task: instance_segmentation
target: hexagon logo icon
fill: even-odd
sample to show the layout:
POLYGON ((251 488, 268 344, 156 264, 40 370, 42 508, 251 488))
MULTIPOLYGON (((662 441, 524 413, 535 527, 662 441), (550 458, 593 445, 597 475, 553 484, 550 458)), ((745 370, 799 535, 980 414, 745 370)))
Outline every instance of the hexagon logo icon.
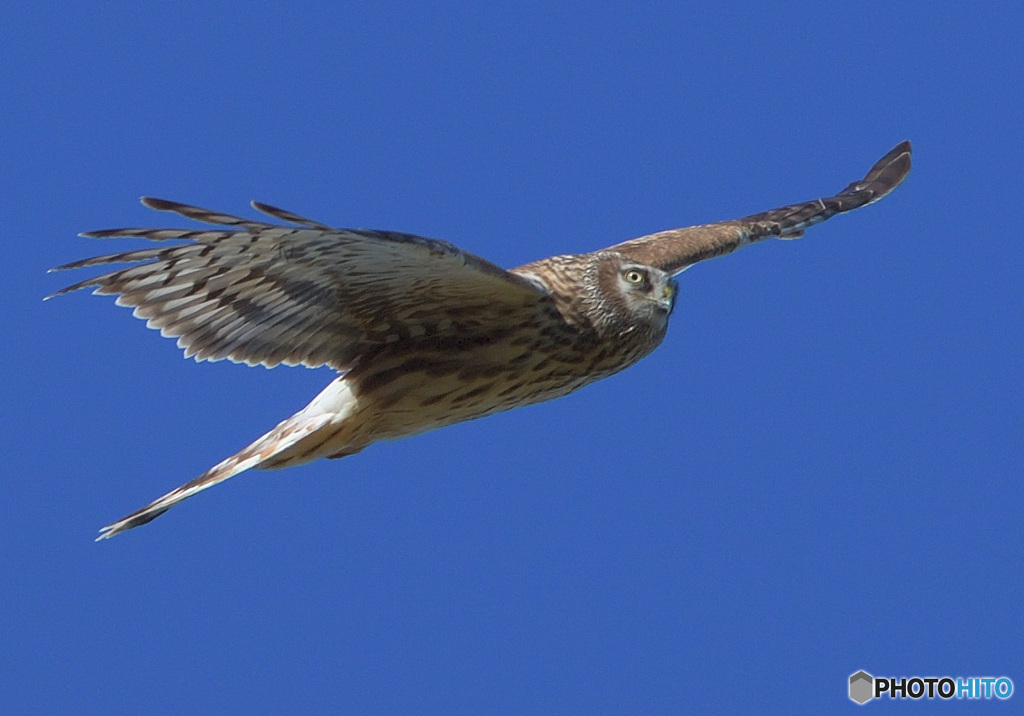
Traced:
POLYGON ((862 669, 849 677, 849 698, 857 703, 862 705, 873 698, 873 677, 862 669))

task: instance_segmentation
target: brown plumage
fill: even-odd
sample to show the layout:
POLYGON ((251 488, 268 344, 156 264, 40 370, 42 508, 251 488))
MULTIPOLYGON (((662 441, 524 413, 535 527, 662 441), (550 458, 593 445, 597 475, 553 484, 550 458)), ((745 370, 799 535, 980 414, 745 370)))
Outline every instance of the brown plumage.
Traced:
POLYGON ((508 271, 442 241, 393 232, 337 229, 255 201, 256 209, 291 226, 249 220, 158 199, 142 199, 146 206, 230 229, 115 229, 86 233, 91 237, 136 237, 159 241, 182 238, 189 243, 113 254, 70 263, 60 270, 125 262, 134 265, 74 284, 54 295, 92 286, 97 294, 111 294, 164 335, 176 338, 188 357, 266 365, 330 366, 340 373, 306 408, 199 477, 101 530, 100 540, 150 521, 187 497, 250 468, 280 468, 324 457, 348 456, 379 440, 397 438, 560 396, 628 367, 660 345, 675 299, 675 275, 697 262, 767 238, 796 238, 812 225, 883 198, 904 180, 910 168, 910 144, 904 141, 874 165, 865 178, 832 197, 776 209, 741 219, 656 233, 588 254, 549 257, 508 271))

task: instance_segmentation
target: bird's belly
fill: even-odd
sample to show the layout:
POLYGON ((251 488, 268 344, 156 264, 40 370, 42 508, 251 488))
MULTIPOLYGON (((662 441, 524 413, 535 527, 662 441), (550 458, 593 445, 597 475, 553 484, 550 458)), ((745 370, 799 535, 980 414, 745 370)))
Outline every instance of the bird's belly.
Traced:
POLYGON ((429 376, 422 373, 412 373, 400 380, 388 394, 377 397, 372 402, 376 419, 378 439, 391 439, 414 434, 457 423, 482 417, 506 410, 563 396, 590 382, 589 377, 566 373, 533 381, 514 373, 507 373, 467 380, 455 374, 429 376))
POLYGON ((446 354, 408 356, 375 362, 374 366, 354 376, 361 403, 368 406, 373 424, 373 440, 394 439, 566 395, 583 386, 619 371, 637 360, 641 355, 617 352, 612 355, 566 346, 552 352, 516 351, 493 345, 482 349, 446 354))

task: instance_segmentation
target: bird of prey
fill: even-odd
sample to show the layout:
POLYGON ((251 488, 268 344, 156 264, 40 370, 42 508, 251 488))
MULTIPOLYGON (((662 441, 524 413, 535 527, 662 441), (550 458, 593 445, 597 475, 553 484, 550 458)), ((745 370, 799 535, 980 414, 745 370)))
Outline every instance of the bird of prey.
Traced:
POLYGON ((335 228, 256 201, 253 208, 285 224, 246 219, 160 199, 143 198, 143 205, 216 226, 190 229, 130 228, 87 232, 86 237, 137 237, 159 242, 176 238, 187 243, 122 252, 68 263, 60 270, 122 263, 133 265, 76 283, 52 295, 93 287, 96 294, 111 294, 164 336, 177 337, 178 346, 197 360, 229 360, 248 364, 329 366, 340 374, 302 410, 201 475, 100 531, 101 540, 151 521, 181 501, 246 470, 282 468, 324 457, 337 458, 357 453, 369 445, 561 396, 630 366, 662 343, 676 297, 676 275, 695 263, 768 238, 791 239, 832 216, 865 206, 891 193, 906 177, 911 167, 911 143, 903 141, 877 162, 866 175, 834 196, 783 207, 739 219, 654 233, 587 254, 553 256, 508 270, 442 241, 397 232, 335 228))

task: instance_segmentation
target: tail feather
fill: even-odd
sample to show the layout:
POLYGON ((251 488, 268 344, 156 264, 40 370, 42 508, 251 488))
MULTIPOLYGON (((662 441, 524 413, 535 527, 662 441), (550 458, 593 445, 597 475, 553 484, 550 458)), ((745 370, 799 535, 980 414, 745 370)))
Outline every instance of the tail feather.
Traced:
MULTIPOLYGON (((149 522, 184 500, 204 490, 247 470, 257 467, 293 447, 303 439, 331 422, 335 415, 327 413, 308 414, 304 411, 285 421, 244 449, 215 466, 196 478, 159 498, 148 505, 101 529, 96 541, 110 538, 125 531, 149 522)), ((293 464, 306 460, 296 460, 293 464)), ((316 456, 310 455, 309 460, 316 456)))
POLYGON ((149 522, 184 500, 210 487, 252 468, 272 469, 305 463, 320 457, 343 452, 350 454, 356 452, 371 441, 364 436, 360 439, 356 424, 350 420, 359 412, 359 401, 349 381, 343 374, 335 379, 302 410, 284 421, 248 446, 191 481, 166 494, 139 510, 101 529, 97 541, 107 539, 130 529, 149 522))

